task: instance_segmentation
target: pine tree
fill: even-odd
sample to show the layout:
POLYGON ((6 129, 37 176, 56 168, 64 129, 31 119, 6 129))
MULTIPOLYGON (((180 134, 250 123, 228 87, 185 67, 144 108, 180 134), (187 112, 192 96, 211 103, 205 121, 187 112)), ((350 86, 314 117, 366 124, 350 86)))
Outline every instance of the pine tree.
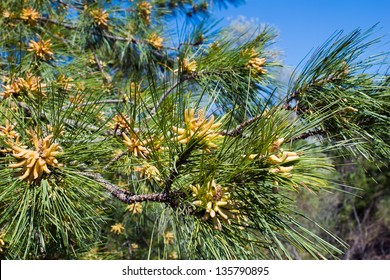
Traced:
POLYGON ((296 192, 338 191, 336 164, 339 157, 362 157, 374 163, 385 163, 389 157, 389 117, 390 105, 389 77, 379 71, 369 71, 379 65, 388 65, 384 55, 365 57, 366 49, 380 40, 371 37, 376 27, 367 31, 356 30, 349 34, 337 33, 311 55, 304 65, 293 73, 289 84, 284 86, 279 74, 282 65, 273 47, 277 32, 270 27, 259 27, 251 36, 226 28, 221 30, 210 24, 209 11, 216 5, 236 4, 241 1, 156 0, 152 1, 46 0, 24 1, 5 0, 0 3, 1 42, 0 161, 0 238, 1 257, 11 259, 291 259, 297 254, 312 258, 337 258, 348 245, 309 217, 311 213, 296 210, 296 192), (327 234, 326 240, 315 234, 314 227, 327 234))

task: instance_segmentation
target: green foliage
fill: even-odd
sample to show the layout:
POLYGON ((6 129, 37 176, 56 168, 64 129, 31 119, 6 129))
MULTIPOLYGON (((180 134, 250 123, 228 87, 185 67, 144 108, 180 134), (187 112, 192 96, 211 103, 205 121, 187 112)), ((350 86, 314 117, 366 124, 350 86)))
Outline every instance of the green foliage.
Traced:
POLYGON ((204 1, 135 1, 130 3, 97 1, 80 2, 39 0, 11 5, 9 0, 0 3, 1 38, 1 68, 2 84, 0 108, 0 227, 4 243, 2 257, 10 259, 116 259, 121 258, 144 259, 292 259, 302 254, 311 258, 338 258, 346 244, 309 217, 310 211, 297 211, 295 194, 303 192, 313 193, 337 188, 334 155, 347 156, 341 147, 379 163, 388 153, 388 79, 378 74, 362 74, 368 64, 377 62, 359 57, 373 41, 366 41, 368 34, 357 31, 344 37, 334 37, 318 50, 292 81, 286 99, 280 100, 275 96, 280 65, 272 48, 276 32, 268 27, 260 29, 252 38, 243 35, 232 38, 228 30, 215 30, 193 15, 206 15, 209 8, 204 1), (170 30, 173 17, 183 15, 191 18, 181 33, 170 30))

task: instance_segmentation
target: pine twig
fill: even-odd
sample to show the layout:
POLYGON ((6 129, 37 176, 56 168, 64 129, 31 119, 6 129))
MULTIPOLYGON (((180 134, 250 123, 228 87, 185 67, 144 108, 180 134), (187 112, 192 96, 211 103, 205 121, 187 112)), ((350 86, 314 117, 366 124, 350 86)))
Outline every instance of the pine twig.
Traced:
POLYGON ((151 111, 151 115, 155 114, 158 109, 171 92, 178 86, 185 81, 192 79, 194 79, 197 74, 198 73, 192 73, 194 74, 184 76, 180 79, 164 92, 164 93, 160 98, 156 105, 151 111))
POLYGON ((117 199, 122 202, 127 204, 131 204, 139 202, 145 202, 143 201, 151 202, 166 203, 172 206, 173 208, 177 206, 176 202, 176 198, 181 197, 183 193, 179 192, 180 191, 169 194, 165 191, 161 193, 143 194, 134 194, 126 190, 120 188, 116 185, 104 179, 101 175, 96 173, 82 172, 76 172, 76 174, 89 178, 94 180, 104 187, 107 191, 117 199))
POLYGON ((293 138, 292 141, 303 140, 313 136, 317 136, 324 135, 327 133, 323 130, 317 130, 313 131, 309 131, 302 134, 298 136, 293 138))
POLYGON ((150 114, 152 115, 156 113, 156 112, 163 102, 167 97, 182 81, 179 80, 169 88, 164 93, 160 98, 158 102, 154 108, 152 109, 150 114))
POLYGON ((105 82, 107 84, 111 83, 111 78, 105 71, 102 65, 95 52, 94 51, 93 55, 96 63, 98 67, 100 72, 101 72, 105 82))
POLYGON ((64 27, 67 29, 73 30, 78 28, 77 27, 76 25, 68 24, 70 23, 60 22, 56 20, 43 17, 39 18, 38 20, 42 22, 50 23, 64 27))
MULTIPOLYGON (((122 99, 109 99, 107 100, 102 100, 87 102, 79 104, 77 104, 77 107, 81 107, 98 104, 118 104, 127 102, 122 99)), ((63 111, 65 109, 70 109, 68 108, 75 106, 73 105, 67 105, 62 107, 63 111)), ((130 103, 132 103, 132 101, 127 101, 130 103)))
POLYGON ((245 128, 262 117, 263 117, 263 114, 260 114, 242 123, 237 126, 233 130, 229 131, 224 131, 220 133, 223 136, 230 136, 234 137, 240 135, 245 128))
POLYGON ((290 95, 288 97, 284 103, 283 107, 286 109, 292 109, 290 106, 290 104, 293 100, 298 98, 302 93, 308 89, 313 86, 318 86, 324 84, 333 82, 339 79, 340 79, 340 75, 333 75, 327 78, 317 80, 313 80, 313 81, 306 85, 302 88, 299 88, 290 95))
POLYGON ((103 170, 105 170, 111 165, 117 161, 125 155, 127 154, 127 150, 126 152, 122 152, 118 155, 113 158, 108 164, 103 167, 103 170))

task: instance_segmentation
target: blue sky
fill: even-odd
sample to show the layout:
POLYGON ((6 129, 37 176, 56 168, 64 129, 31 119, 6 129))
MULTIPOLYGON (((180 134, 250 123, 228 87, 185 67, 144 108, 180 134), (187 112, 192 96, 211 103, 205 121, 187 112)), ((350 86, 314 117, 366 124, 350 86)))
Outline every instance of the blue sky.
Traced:
POLYGON ((373 0, 369 1, 365 0, 320 0, 250 0, 246 0, 246 4, 237 7, 231 6, 227 9, 213 12, 216 18, 224 18, 223 24, 226 24, 230 21, 244 15, 249 20, 251 19, 258 23, 265 23, 277 28, 280 34, 276 46, 284 53, 283 57, 286 64, 290 66, 297 66, 300 61, 314 48, 319 46, 324 42, 337 30, 342 30, 349 32, 357 28, 367 29, 378 23, 378 30, 373 37, 385 35, 381 43, 377 47, 373 49, 373 53, 385 51, 390 51, 390 1, 382 0, 373 0))

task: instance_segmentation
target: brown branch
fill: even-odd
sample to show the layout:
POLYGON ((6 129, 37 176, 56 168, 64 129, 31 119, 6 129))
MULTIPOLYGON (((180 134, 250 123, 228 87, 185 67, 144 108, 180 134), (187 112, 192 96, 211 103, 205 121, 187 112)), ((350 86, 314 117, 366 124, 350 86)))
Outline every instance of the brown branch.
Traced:
POLYGON ((187 75, 185 76, 180 79, 174 84, 164 92, 164 93, 160 98, 156 105, 151 111, 150 115, 152 115, 156 112, 163 102, 174 89, 178 86, 185 81, 192 79, 193 79, 200 73, 193 73, 189 75, 187 75))
POLYGON ((326 83, 330 83, 340 79, 340 75, 336 75, 334 76, 330 76, 330 77, 318 80, 314 80, 302 88, 299 88, 290 95, 288 97, 284 103, 283 107, 286 109, 291 109, 290 104, 293 100, 298 98, 300 95, 311 87, 314 86, 318 86, 326 83))
POLYGON ((240 135, 245 128, 262 117, 263 117, 263 114, 260 114, 242 123, 237 126, 233 130, 229 131, 222 131, 220 134, 224 136, 230 136, 234 137, 240 135))
POLYGON ((103 67, 95 52, 94 51, 93 55, 96 63, 98 67, 100 72, 102 73, 105 83, 107 84, 111 83, 111 79, 112 80, 110 76, 105 72, 103 67))
POLYGON ((127 154, 127 150, 126 152, 122 152, 113 158, 108 164, 103 167, 103 170, 105 170, 111 165, 117 161, 125 155, 127 154))
POLYGON ((167 97, 167 96, 183 81, 179 80, 169 88, 164 93, 160 98, 155 107, 151 110, 150 114, 152 115, 156 112, 163 102, 167 97))
MULTIPOLYGON (((79 104, 68 105, 64 106, 60 109, 63 109, 61 110, 68 109, 74 106, 75 107, 81 107, 98 104, 116 104, 123 103, 127 102, 121 99, 109 99, 107 100, 102 100, 87 102, 79 104)), ((132 103, 132 101, 127 101, 130 103, 132 103)))
POLYGON ((77 29, 77 26, 75 25, 73 25, 69 23, 64 22, 60 22, 56 20, 51 19, 43 17, 42 17, 37 20, 39 21, 49 23, 50 23, 64 27, 68 29, 75 30, 73 29, 77 29))
POLYGON ((316 131, 312 131, 306 132, 300 135, 293 138, 292 139, 291 141, 303 140, 313 136, 322 136, 326 134, 327 133, 323 130, 314 130, 316 131))
POLYGON ((77 172, 75 173, 94 180, 104 187, 109 193, 122 202, 128 204, 139 202, 147 201, 152 202, 169 203, 170 205, 174 205, 172 200, 166 192, 161 193, 145 194, 141 194, 137 195, 130 192, 126 190, 122 189, 108 181, 103 178, 100 174, 85 172, 77 172))

